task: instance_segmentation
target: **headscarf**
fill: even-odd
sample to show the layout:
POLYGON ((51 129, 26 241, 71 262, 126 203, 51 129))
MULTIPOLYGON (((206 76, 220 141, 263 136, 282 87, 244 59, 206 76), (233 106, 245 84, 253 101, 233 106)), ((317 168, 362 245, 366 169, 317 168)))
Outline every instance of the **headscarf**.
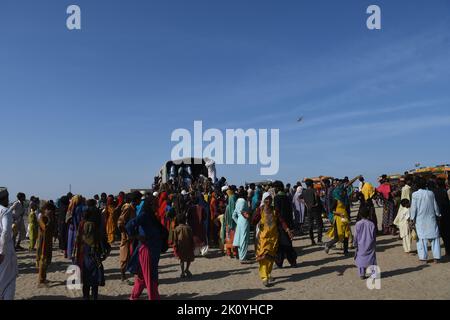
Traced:
POLYGON ((302 211, 301 205, 300 202, 301 202, 300 197, 301 196, 303 192, 303 188, 302 186, 298 186, 295 193, 293 197, 293 202, 295 207, 297 211, 302 211))
POLYGON ((360 190, 364 197, 364 198, 366 201, 373 197, 375 193, 375 189, 374 188, 370 183, 366 182, 365 182, 363 186, 360 190))
POLYGON ((270 196, 270 197, 272 196, 270 192, 265 192, 262 197, 262 198, 261 202, 260 207, 263 207, 264 206, 264 202, 266 198, 270 196))
POLYGON ((381 193, 386 200, 389 199, 391 191, 391 185, 388 183, 382 183, 377 189, 378 192, 381 193))
POLYGON ((259 202, 259 197, 261 193, 261 192, 260 188, 256 188, 255 192, 252 198, 252 210, 255 210, 257 206, 258 200, 259 202))
POLYGON ((333 191, 333 197, 335 200, 343 202, 345 205, 346 203, 346 197, 342 197, 342 193, 345 189, 345 186, 343 185, 338 185, 333 191))
POLYGON ((226 209, 225 220, 227 226, 232 229, 235 229, 236 225, 232 217, 234 211, 236 206, 237 197, 234 193, 233 191, 229 190, 230 191, 228 200, 228 204, 226 209))
POLYGON ((69 206, 67 212, 66 219, 66 223, 71 219, 72 219, 74 213, 77 206, 81 203, 81 199, 82 199, 81 195, 74 195, 70 201, 69 206))

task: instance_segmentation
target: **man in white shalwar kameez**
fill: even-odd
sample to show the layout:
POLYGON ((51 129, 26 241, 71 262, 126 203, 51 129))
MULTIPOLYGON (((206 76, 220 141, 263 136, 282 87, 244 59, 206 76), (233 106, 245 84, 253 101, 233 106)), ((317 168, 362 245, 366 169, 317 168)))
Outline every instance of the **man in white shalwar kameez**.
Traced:
POLYGON ((441 259, 440 240, 440 236, 437 219, 440 215, 439 209, 433 192, 426 189, 426 181, 423 179, 419 179, 418 184, 419 190, 413 193, 410 211, 410 219, 415 222, 416 229, 418 238, 417 243, 417 248, 419 259, 424 262, 427 262, 428 258, 428 241, 431 242, 432 253, 436 263, 441 259))
POLYGON ((399 229, 399 234, 403 242, 403 246, 405 253, 411 253, 411 241, 412 243, 410 228, 409 224, 410 218, 410 200, 406 199, 402 199, 400 207, 397 215, 394 221, 394 225, 396 225, 399 229))
POLYGON ((0 300, 14 300, 16 285, 16 280, 18 272, 16 252, 15 251, 12 232, 12 223, 13 219, 11 210, 7 209, 9 198, 8 189, 0 187, 0 300))
POLYGON ((25 194, 19 192, 17 196, 17 200, 11 205, 10 210, 12 212, 13 222, 17 229, 17 233, 14 237, 14 245, 16 250, 24 250, 20 245, 21 241, 25 240, 26 236, 25 219, 24 220, 25 212, 25 198, 26 200, 25 194))

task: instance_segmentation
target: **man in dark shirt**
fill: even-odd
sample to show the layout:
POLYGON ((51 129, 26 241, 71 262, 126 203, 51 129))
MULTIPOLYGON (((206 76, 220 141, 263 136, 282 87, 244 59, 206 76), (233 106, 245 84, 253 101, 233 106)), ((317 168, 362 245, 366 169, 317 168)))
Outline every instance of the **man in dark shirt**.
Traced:
POLYGON ((321 217, 323 207, 319 196, 314 188, 314 185, 312 179, 308 179, 305 181, 307 189, 303 191, 303 197, 307 209, 307 213, 309 226, 309 232, 311 241, 311 245, 316 245, 314 238, 314 222, 316 223, 318 230, 318 234, 317 238, 319 245, 322 245, 322 232, 323 227, 322 216, 321 217))
MULTIPOLYGON (((279 215, 285 222, 289 230, 293 230, 294 225, 292 207, 292 203, 289 198, 285 192, 284 186, 281 181, 277 181, 273 183, 277 193, 274 198, 274 202, 275 210, 279 215)), ((279 230, 279 246, 277 256, 276 263, 278 267, 282 268, 285 257, 292 267, 296 267, 297 263, 296 261, 297 257, 297 254, 292 245, 292 240, 288 233, 280 227, 279 230)))

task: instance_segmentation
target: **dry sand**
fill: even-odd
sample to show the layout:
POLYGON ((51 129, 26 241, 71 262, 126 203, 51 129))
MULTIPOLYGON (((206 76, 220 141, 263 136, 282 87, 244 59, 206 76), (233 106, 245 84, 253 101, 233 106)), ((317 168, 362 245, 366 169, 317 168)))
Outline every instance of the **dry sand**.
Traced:
MULTIPOLYGON (((450 299, 450 265, 447 259, 438 264, 423 264, 418 261, 418 257, 405 254, 397 237, 381 236, 377 239, 377 257, 381 272, 381 290, 368 290, 365 281, 359 279, 357 270, 354 264, 353 253, 347 258, 335 250, 326 255, 321 247, 311 245, 307 235, 295 239, 294 245, 299 255, 297 268, 287 268, 279 269, 275 267, 272 274, 275 279, 274 287, 264 288, 258 278, 258 264, 241 265, 237 260, 222 256, 218 250, 211 250, 208 257, 197 258, 191 268, 193 279, 181 280, 178 262, 170 252, 161 257, 159 272, 160 278, 160 293, 162 299, 273 299, 278 300, 303 299, 450 299)), ((66 285, 68 261, 55 248, 53 262, 48 271, 49 288, 37 289, 37 272, 34 261, 35 255, 27 252, 18 252, 19 274, 17 281, 16 299, 79 299, 82 295, 80 291, 67 289, 66 285)), ((104 263, 106 279, 106 286, 99 289, 100 299, 128 299, 132 288, 126 283, 120 281, 118 257, 118 248, 116 244, 111 255, 104 263)), ((381 222, 381 209, 376 210, 381 222)))

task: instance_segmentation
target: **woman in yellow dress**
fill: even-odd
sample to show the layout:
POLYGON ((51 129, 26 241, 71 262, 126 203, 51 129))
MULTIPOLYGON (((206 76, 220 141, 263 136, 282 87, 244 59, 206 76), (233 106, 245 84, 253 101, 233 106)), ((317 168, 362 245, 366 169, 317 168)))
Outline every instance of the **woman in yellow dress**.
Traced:
POLYGON ((256 259, 259 263, 259 274, 264 286, 268 286, 273 283, 273 279, 271 276, 272 269, 276 258, 279 242, 279 235, 278 228, 280 227, 287 232, 290 238, 293 239, 293 234, 287 225, 273 208, 272 205, 272 196, 269 192, 265 192, 262 198, 261 205, 257 210, 252 220, 253 225, 257 225, 259 222, 259 230, 258 243, 256 255, 256 259))
POLYGON ((333 212, 333 226, 329 231, 327 235, 332 240, 325 244, 325 251, 328 255, 329 250, 338 242, 343 242, 344 250, 344 254, 347 255, 348 253, 349 238, 351 237, 350 222, 350 218, 346 208, 347 208, 346 202, 348 198, 347 199, 346 189, 345 185, 339 185, 333 192, 333 200, 332 204, 333 212))

